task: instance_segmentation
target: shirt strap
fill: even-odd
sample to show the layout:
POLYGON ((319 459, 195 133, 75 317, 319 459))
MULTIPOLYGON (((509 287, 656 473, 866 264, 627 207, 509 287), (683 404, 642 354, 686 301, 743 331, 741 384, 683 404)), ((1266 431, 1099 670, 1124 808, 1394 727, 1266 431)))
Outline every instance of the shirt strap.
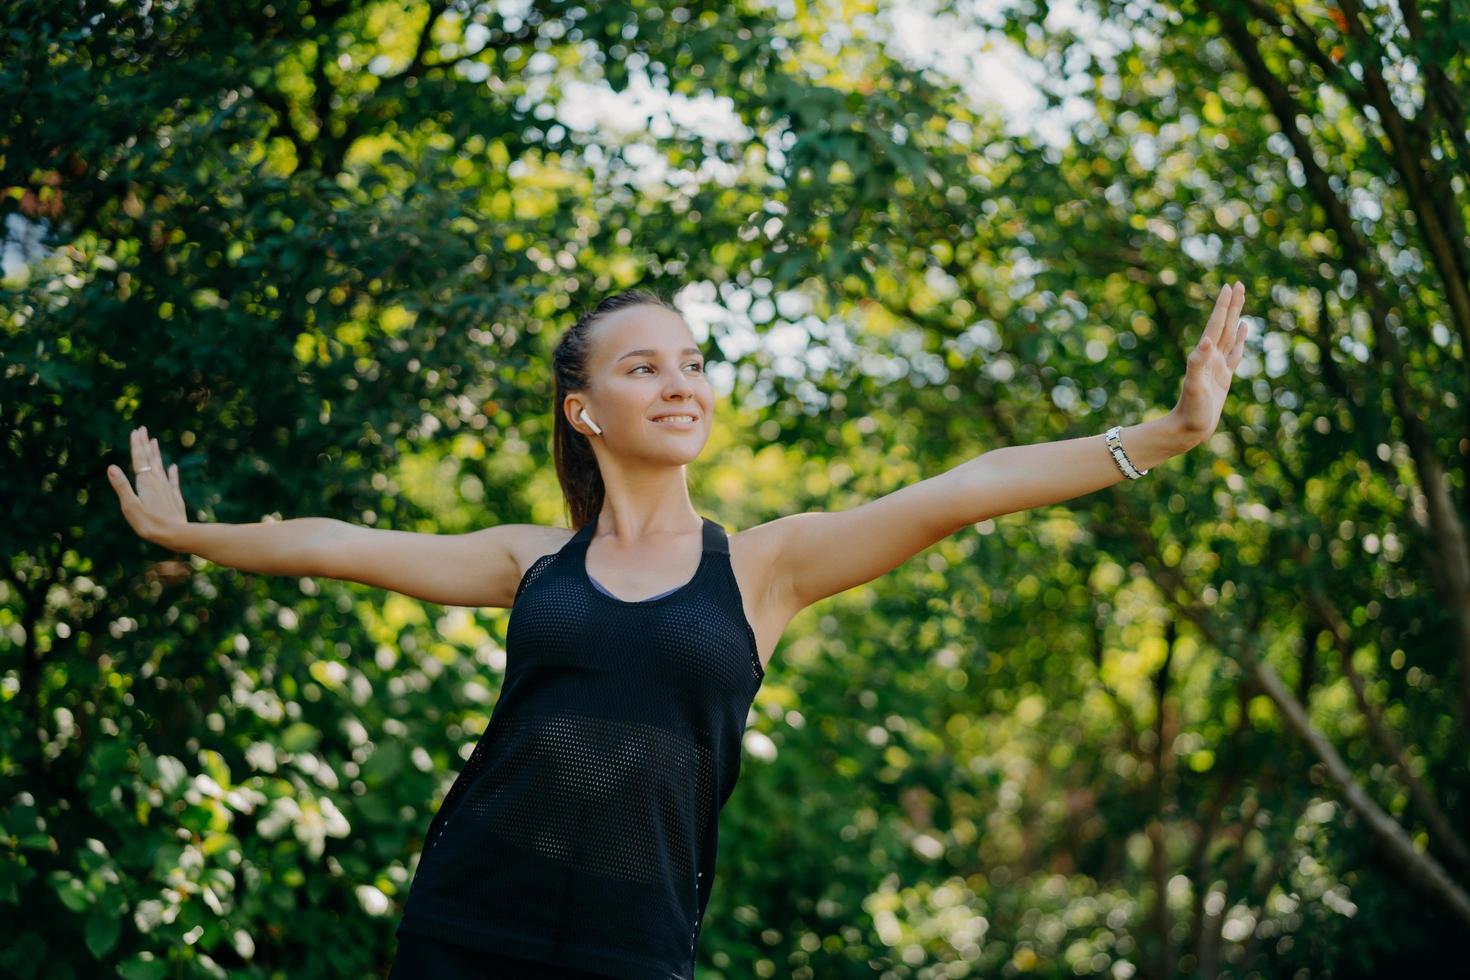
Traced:
POLYGON ((703 550, 709 552, 729 554, 728 538, 722 524, 703 516, 704 525, 703 536, 703 550))

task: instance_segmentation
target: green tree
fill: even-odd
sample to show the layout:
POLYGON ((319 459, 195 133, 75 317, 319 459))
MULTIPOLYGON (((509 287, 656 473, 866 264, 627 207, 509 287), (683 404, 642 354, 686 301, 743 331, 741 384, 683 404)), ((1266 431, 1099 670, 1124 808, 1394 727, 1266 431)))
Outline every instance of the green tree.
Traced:
POLYGON ((935 72, 895 61, 878 39, 876 3, 413 4, 304 2, 11 5, 0 33, 0 210, 46 247, 9 281, 0 320, 0 411, 11 518, 0 531, 0 905, 0 972, 22 976, 313 976, 382 973, 423 829, 493 708, 505 611, 444 609, 342 582, 261 577, 164 554, 130 536, 103 475, 141 423, 160 439, 195 519, 241 522, 310 515, 444 533, 563 515, 550 460, 548 350, 560 327, 604 293, 648 281, 748 314, 761 345, 713 320, 729 397, 693 490, 731 528, 806 509, 846 508, 1001 446, 1097 433, 1168 407, 1218 280, 1242 277, 1259 329, 1247 376, 1210 445, 1133 482, 1063 505, 978 523, 873 583, 808 609, 788 629, 755 705, 742 782, 722 817, 721 865, 700 950, 701 976, 1193 976, 1448 972, 1465 915, 1466 729, 1470 712, 1465 384, 1466 29, 1453 4, 1081 3, 1095 28, 1059 28, 1044 3, 945 15, 1009 39, 1043 68, 1052 101, 1084 97, 1094 110, 1059 148, 1007 131, 935 72), (586 81, 626 92, 644 78, 682 104, 709 99, 737 124, 717 137, 660 112, 625 134, 561 122, 586 81))

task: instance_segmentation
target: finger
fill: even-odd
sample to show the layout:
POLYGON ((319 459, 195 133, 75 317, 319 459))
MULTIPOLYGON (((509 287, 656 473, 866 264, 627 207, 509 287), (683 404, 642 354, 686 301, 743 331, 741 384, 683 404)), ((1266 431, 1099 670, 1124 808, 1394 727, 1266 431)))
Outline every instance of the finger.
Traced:
POLYGON ((152 493, 158 485, 167 486, 167 478, 165 474, 157 439, 145 436, 144 448, 146 465, 150 468, 148 472, 140 476, 139 481, 140 489, 146 485, 152 493))
POLYGON ((1249 330, 1248 322, 1241 319, 1237 339, 1227 358, 1227 366, 1233 374, 1243 357, 1245 343, 1249 330))
POLYGON ((1245 294, 1244 285, 1241 281, 1237 280, 1231 292, 1227 321, 1230 334, 1233 338, 1238 319, 1242 311, 1245 300, 1245 294))
POLYGON ((150 449, 145 427, 138 427, 134 433, 134 442, 133 461, 135 483, 141 487, 141 483, 147 474, 144 468, 151 465, 150 456, 150 449))
POLYGON ((1230 300, 1229 287, 1222 287, 1218 294, 1210 316, 1207 321, 1201 340, 1208 338, 1212 347, 1218 347, 1220 342, 1220 336, 1223 330, 1230 300))
POLYGON ((138 435, 138 444, 135 454, 135 459, 133 479, 134 488, 141 498, 147 493, 150 485, 151 452, 147 437, 140 431, 138 435))
POLYGON ((137 502, 137 498, 127 477, 120 468, 115 465, 109 465, 107 469, 107 476, 110 484, 124 505, 130 505, 137 502))
POLYGON ((1244 284, 1237 280, 1233 283, 1227 283, 1223 293, 1224 305, 1223 311, 1219 309, 1220 305, 1217 299, 1217 311, 1220 316, 1220 323, 1213 340, 1213 345, 1227 355, 1232 348, 1236 337, 1236 325, 1239 314, 1244 303, 1244 284))
POLYGON ((187 509, 182 494, 178 472, 178 463, 172 463, 169 468, 169 479, 173 489, 176 503, 181 513, 187 514, 187 509))
POLYGON ((130 446, 131 464, 135 475, 139 470, 146 465, 146 455, 144 443, 143 431, 140 427, 132 430, 130 434, 130 446))

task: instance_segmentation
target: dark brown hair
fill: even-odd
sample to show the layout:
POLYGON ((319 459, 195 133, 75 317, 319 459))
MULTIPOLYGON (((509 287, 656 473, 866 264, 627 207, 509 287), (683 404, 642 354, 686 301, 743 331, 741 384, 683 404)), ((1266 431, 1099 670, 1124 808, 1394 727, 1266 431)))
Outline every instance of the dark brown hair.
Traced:
POLYGON ((596 515, 602 507, 605 489, 601 474, 588 436, 575 429, 565 416, 564 405, 567 394, 587 390, 590 386, 588 366, 591 345, 590 330, 600 319, 618 310, 637 305, 656 305, 677 313, 678 309, 654 290, 639 288, 608 296, 566 329, 559 339, 553 354, 553 369, 555 381, 553 454, 572 529, 579 529, 596 515))

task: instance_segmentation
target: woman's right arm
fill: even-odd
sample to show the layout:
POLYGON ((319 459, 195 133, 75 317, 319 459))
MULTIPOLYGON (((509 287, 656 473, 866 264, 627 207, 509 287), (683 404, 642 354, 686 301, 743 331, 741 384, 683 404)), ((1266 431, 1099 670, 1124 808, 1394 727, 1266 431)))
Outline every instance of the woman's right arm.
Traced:
POLYGON ((566 531, 529 524, 505 524, 454 535, 371 528, 330 518, 308 517, 274 522, 245 524, 187 523, 155 539, 159 545, 248 571, 297 576, 321 576, 378 587, 434 603, 469 607, 511 607, 521 576, 518 557, 523 548, 541 543, 541 552, 553 550, 566 531))
POLYGON ((331 525, 341 523, 331 518, 306 517, 269 522, 245 523, 184 523, 167 527, 148 537, 152 542, 170 550, 197 555, 215 563, 259 574, 295 576, 319 575, 317 556, 322 538, 332 531, 331 525))
POLYGON ((133 464, 138 485, 137 493, 118 467, 108 467, 108 477, 117 491, 125 518, 140 537, 172 550, 198 555, 216 563, 256 573, 301 576, 323 576, 375 586, 443 605, 510 607, 520 580, 522 555, 552 551, 565 541, 567 530, 530 524, 505 524, 461 534, 433 534, 363 527, 332 518, 309 517, 270 522, 242 524, 188 522, 175 465, 165 470, 158 445, 140 428, 132 433, 133 464))

